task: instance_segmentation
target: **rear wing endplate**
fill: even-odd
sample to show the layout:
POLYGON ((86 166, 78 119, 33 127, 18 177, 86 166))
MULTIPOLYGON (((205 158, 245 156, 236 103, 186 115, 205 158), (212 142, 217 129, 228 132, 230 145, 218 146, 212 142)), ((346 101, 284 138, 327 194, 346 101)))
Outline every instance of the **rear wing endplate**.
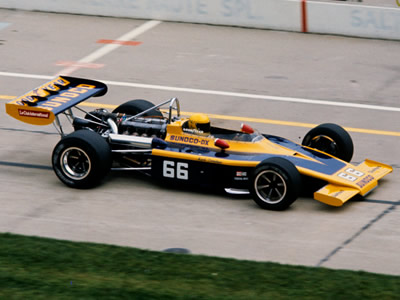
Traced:
POLYGON ((67 110, 81 102, 91 97, 103 96, 107 91, 107 86, 103 83, 97 81, 72 77, 60 76, 21 96, 7 103, 6 104, 6 113, 15 118, 23 122, 35 125, 47 125, 52 123, 57 115, 67 110))

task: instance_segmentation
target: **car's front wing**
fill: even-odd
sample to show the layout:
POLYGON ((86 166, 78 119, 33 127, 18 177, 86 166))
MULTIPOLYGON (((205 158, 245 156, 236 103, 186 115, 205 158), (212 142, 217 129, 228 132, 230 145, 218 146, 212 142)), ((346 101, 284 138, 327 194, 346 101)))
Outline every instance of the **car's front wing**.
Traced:
POLYGON ((349 165, 340 170, 336 174, 332 175, 337 178, 337 182, 328 184, 313 194, 315 199, 332 206, 342 206, 347 201, 358 194, 365 196, 377 187, 379 179, 392 172, 393 168, 388 165, 370 160, 366 160, 355 168, 349 165))

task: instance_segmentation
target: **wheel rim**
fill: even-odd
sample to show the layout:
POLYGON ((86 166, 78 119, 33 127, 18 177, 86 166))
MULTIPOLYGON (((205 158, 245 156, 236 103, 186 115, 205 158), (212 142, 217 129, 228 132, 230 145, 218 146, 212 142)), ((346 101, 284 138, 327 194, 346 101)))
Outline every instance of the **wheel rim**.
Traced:
POLYGON ((255 189, 257 196, 258 194, 259 199, 269 204, 276 204, 283 200, 286 195, 287 190, 287 186, 285 180, 278 172, 271 170, 265 170, 260 172, 255 179, 255 189))
POLYGON ((70 147, 63 151, 62 155, 60 157, 60 164, 64 174, 70 178, 74 180, 82 180, 88 176, 91 170, 91 162, 89 156, 81 149, 74 147, 70 147))
POLYGON ((335 141, 331 138, 327 136, 323 135, 318 135, 311 139, 311 140, 308 146, 312 148, 314 148, 329 154, 334 155, 338 153, 338 146, 335 141))

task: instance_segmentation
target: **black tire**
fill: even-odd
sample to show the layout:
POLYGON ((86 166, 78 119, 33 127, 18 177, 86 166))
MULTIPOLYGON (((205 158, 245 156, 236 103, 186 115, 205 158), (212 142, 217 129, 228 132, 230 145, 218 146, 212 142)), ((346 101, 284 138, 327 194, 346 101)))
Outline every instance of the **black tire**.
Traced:
POLYGON ((294 164, 287 160, 279 157, 274 157, 262 161, 255 169, 251 177, 251 181, 250 192, 254 200, 260 207, 264 209, 280 211, 288 208, 299 196, 301 188, 301 176, 294 164))
POLYGON ((310 147, 327 153, 347 162, 350 162, 353 156, 354 151, 354 147, 352 139, 348 132, 340 126, 335 124, 327 123, 326 124, 322 124, 314 128, 307 133, 302 141, 302 145, 310 147))
MULTIPOLYGON (((154 104, 146 100, 138 99, 136 100, 131 100, 122 104, 115 109, 114 108, 113 113, 124 113, 128 115, 135 115, 148 109, 154 106, 154 104)), ((154 109, 155 110, 151 110, 143 115, 141 116, 148 117, 163 117, 162 113, 158 110, 154 109)))
POLYGON ((98 134, 89 130, 78 130, 68 135, 60 140, 53 150, 52 159, 53 169, 60 180, 69 187, 83 189, 92 187, 98 184, 104 178, 111 168, 112 160, 111 148, 107 142, 98 134))

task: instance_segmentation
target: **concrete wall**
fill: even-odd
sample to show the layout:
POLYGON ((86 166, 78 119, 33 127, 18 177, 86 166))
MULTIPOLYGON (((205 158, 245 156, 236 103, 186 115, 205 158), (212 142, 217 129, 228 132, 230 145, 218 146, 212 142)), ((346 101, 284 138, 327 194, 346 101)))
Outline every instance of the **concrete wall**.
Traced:
POLYGON ((315 33, 340 34, 341 35, 374 38, 391 39, 400 40, 400 8, 376 7, 372 6, 354 5, 341 4, 311 1, 307 2, 308 26, 308 31, 315 33))
POLYGON ((162 20, 236 26, 293 31, 303 31, 307 28, 309 32, 317 33, 345 35, 351 36, 400 40, 400 8, 389 8, 348 4, 344 2, 326 2, 295 0, 0 0, 0 8, 7 8, 79 14, 162 20))
POLYGON ((256 0, 0 0, 0 7, 7 8, 83 14, 134 18, 153 19, 199 23, 203 23, 225 25, 233 25, 250 27, 278 29, 294 31, 298 30, 299 20, 298 4, 300 0, 280 0, 276 1, 256 0))

